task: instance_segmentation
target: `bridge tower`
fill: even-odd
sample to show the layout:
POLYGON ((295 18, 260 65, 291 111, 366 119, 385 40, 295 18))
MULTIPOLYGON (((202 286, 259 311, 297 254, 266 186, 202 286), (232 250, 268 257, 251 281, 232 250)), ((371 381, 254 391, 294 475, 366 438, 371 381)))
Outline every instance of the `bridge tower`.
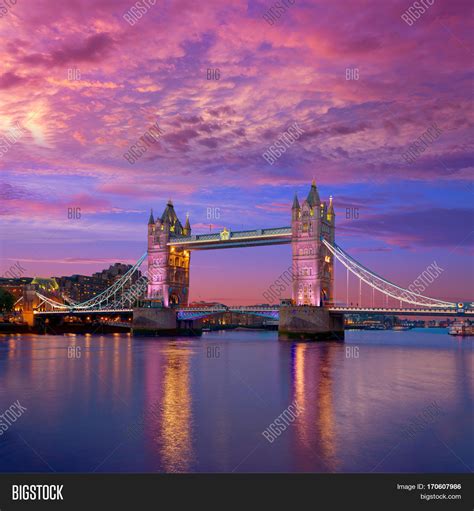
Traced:
POLYGON ((189 217, 186 217, 185 227, 183 227, 174 209, 171 199, 167 205, 161 217, 155 220, 151 211, 148 223, 148 289, 147 296, 149 300, 160 302, 165 307, 172 305, 178 305, 187 306, 189 297, 189 281, 190 251, 174 247, 169 247, 168 243, 171 236, 189 236, 191 232, 189 217))
POLYGON ((316 185, 313 180, 308 196, 300 206, 296 193, 292 208, 292 265, 293 277, 292 300, 295 305, 329 306, 333 301, 334 267, 333 256, 320 241, 322 236, 333 244, 335 236, 335 215, 331 197, 328 204, 320 200, 319 194, 316 185))
POLYGON ((34 309, 39 305, 39 300, 36 294, 37 287, 31 284, 27 284, 23 286, 22 315, 23 321, 27 323, 30 327, 35 325, 34 309))

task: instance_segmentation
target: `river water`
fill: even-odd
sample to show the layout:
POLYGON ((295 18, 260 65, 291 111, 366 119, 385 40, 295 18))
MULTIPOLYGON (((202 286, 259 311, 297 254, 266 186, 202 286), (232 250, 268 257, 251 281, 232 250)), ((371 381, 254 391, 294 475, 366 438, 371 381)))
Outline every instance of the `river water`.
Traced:
POLYGON ((276 331, 227 331, 206 333, 200 338, 134 338, 128 335, 88 336, 50 336, 16 335, 0 337, 0 414, 10 407, 22 415, 0 430, 0 472, 332 472, 468 472, 474 468, 473 427, 473 338, 453 338, 443 329, 416 329, 408 331, 347 331, 345 343, 311 343, 278 341, 276 331), (292 414, 286 413, 270 442, 262 433, 293 403, 292 414))

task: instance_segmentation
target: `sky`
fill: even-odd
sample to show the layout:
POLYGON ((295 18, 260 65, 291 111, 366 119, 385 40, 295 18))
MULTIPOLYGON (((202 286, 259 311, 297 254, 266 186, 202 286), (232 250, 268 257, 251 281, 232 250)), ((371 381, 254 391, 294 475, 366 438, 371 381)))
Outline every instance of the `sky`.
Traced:
MULTIPOLYGON (((423 294, 447 300, 474 300, 473 224, 472 2, 460 0, 436 1, 417 19, 407 23, 401 17, 411 5, 410 0, 366 0, 286 1, 278 19, 267 15, 274 1, 158 1, 130 25, 124 18, 133 4, 130 0, 37 0, 33 3, 20 0, 0 11, 0 155, 1 274, 19 261, 25 276, 52 276, 93 273, 117 262, 134 263, 146 250, 147 221, 151 207, 159 215, 170 198, 182 222, 189 212, 193 233, 289 225, 294 192, 304 199, 314 178, 322 200, 332 195, 336 212, 336 242, 363 264, 401 286, 407 286, 434 261, 444 270, 423 294), (261 155, 295 121, 303 133, 272 165, 261 155), (164 134, 132 164, 123 156, 152 125, 158 125, 164 134), (439 134, 410 162, 403 156, 412 144, 433 125, 439 134), (71 207, 81 215, 71 219, 71 207)), ((191 263, 191 298, 237 304, 262 303, 262 294, 291 263, 289 246, 193 252, 191 263)), ((346 271, 336 266, 336 299, 346 299, 346 271)), ((358 284, 350 280, 350 300, 356 300, 358 284)))

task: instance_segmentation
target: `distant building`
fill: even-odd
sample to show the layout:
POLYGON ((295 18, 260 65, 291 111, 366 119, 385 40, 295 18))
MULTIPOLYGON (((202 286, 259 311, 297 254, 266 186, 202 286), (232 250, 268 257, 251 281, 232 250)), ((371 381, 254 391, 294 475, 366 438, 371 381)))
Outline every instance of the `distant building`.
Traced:
POLYGON ((108 283, 110 285, 132 268, 132 266, 127 264, 120 263, 116 263, 108 268, 96 273, 92 274, 92 278, 108 283))
MULTIPOLYGON (((95 273, 91 276, 80 275, 76 274, 71 276, 64 276, 55 278, 59 286, 61 294, 66 300, 69 299, 75 302, 81 302, 90 299, 99 294, 112 285, 131 269, 132 265, 120 263, 116 263, 107 269, 95 273)), ((137 280, 142 273, 136 272, 132 279, 132 281, 129 285, 137 280)))
POLYGON ((59 285, 55 278, 51 278, 35 277, 31 282, 31 284, 36 286, 36 287, 40 293, 49 293, 47 294, 57 293, 59 290, 59 285))
POLYGON ((12 294, 16 300, 23 296, 23 286, 32 282, 32 278, 25 277, 23 278, 0 278, 0 288, 4 289, 12 294))
MULTIPOLYGON (((23 296, 25 285, 32 285, 38 292, 50 297, 54 296, 56 299, 68 301, 80 302, 94 297, 109 287, 131 269, 131 265, 120 263, 116 263, 107 268, 90 276, 75 274, 70 276, 54 277, 48 278, 42 277, 4 278, 0 278, 0 287, 11 293, 14 297, 16 301, 23 296)), ((128 285, 134 283, 141 275, 140 271, 136 272, 128 285)))
POLYGON ((218 302, 212 302, 198 301, 194 301, 189 304, 188 307, 197 308, 201 308, 220 307, 227 307, 226 305, 218 302))
POLYGON ((391 329, 393 325, 397 320, 397 318, 392 316, 386 316, 382 314, 345 314, 345 323, 347 327, 353 327, 362 328, 379 325, 385 329, 391 329))
POLYGON ((68 276, 56 277, 56 281, 58 282, 62 296, 67 300, 71 300, 75 302, 81 302, 90 298, 98 294, 105 289, 102 281, 91 276, 87 276, 75 274, 76 275, 68 276))

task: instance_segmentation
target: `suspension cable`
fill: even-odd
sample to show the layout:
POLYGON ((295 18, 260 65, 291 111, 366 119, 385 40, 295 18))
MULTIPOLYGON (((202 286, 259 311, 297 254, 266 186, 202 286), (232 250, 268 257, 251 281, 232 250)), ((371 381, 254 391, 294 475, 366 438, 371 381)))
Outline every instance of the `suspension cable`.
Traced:
POLYGON ((456 303, 439 300, 421 295, 406 289, 400 287, 381 277, 359 263, 343 250, 337 244, 331 245, 324 237, 321 241, 338 260, 351 272, 374 289, 378 290, 382 293, 398 300, 409 303, 422 306, 447 307, 452 308, 456 308, 456 303))

